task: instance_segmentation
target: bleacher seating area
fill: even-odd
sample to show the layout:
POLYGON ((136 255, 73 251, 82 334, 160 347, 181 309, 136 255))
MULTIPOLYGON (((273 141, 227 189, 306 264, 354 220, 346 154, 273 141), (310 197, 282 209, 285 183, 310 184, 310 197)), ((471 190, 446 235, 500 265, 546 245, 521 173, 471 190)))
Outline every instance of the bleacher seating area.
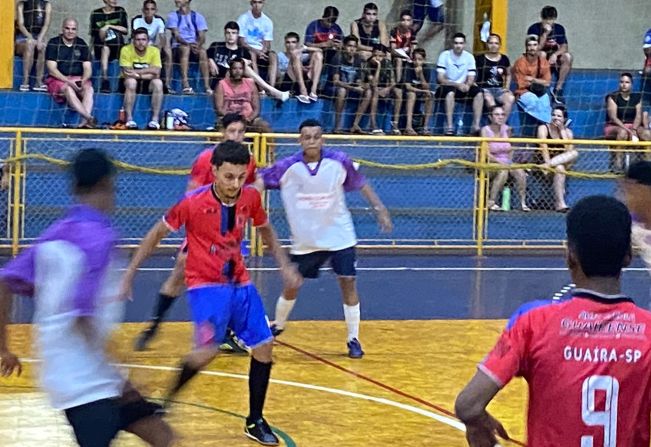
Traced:
MULTIPOLYGON (((565 93, 569 115, 573 122, 572 127, 577 138, 601 139, 605 117, 605 94, 617 89, 620 70, 588 70, 574 69, 566 85, 565 93)), ((59 127, 63 125, 77 125, 78 116, 63 105, 55 103, 48 94, 35 92, 23 93, 18 91, 22 70, 22 58, 14 58, 14 91, 0 90, 0 126, 59 127)), ((328 130, 333 128, 333 102, 326 98, 310 104, 303 104, 292 98, 284 103, 264 96, 261 100, 261 114, 275 132, 296 132, 298 125, 302 120, 310 118, 320 119, 328 130)), ((163 111, 178 107, 189 113, 191 125, 199 131, 215 125, 215 118, 211 97, 204 95, 197 64, 190 64, 190 79, 196 95, 165 95, 163 111)), ((99 78, 94 76, 95 88, 95 115, 100 125, 107 125, 116 121, 122 102, 122 95, 118 93, 105 94, 99 92, 99 78)), ((137 95, 133 118, 140 123, 146 123, 149 118, 150 98, 146 95, 137 95)), ((521 125, 522 114, 513 113, 509 121, 516 136, 531 136, 533 128, 521 125)), ((443 134, 444 115, 439 103, 435 109, 432 128, 435 134, 443 134)), ((470 132, 471 110, 458 105, 455 123, 461 118, 465 124, 464 133, 470 132)), ((110 64, 109 73, 113 88, 116 92, 119 73, 117 61, 110 64)), ((390 129, 390 108, 381 108, 380 123, 386 132, 390 129)), ((349 128, 354 116, 355 104, 347 104, 344 127, 349 128)), ((180 74, 175 72, 172 87, 180 92, 180 74)), ((99 72, 99 64, 94 62, 94 73, 99 72)), ((637 80, 635 88, 640 88, 637 80)))

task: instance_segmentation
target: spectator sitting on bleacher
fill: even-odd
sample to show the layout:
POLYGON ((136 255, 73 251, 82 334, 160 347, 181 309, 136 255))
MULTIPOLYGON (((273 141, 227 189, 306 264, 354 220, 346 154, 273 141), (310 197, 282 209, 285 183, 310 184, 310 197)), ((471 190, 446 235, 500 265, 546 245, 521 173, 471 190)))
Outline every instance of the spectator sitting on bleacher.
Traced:
POLYGON ((511 81, 511 70, 510 61, 507 55, 500 53, 501 37, 497 34, 493 33, 489 35, 486 45, 487 49, 486 53, 475 56, 477 72, 476 83, 482 89, 486 106, 489 108, 499 104, 503 105, 504 112, 508 121, 515 98, 513 94, 509 89, 511 81))
MULTIPOLYGON (((526 187, 527 179, 524 170, 520 169, 511 170, 505 169, 496 172, 490 182, 490 189, 487 205, 490 211, 500 211, 503 209, 496 203, 499 194, 503 189, 506 182, 510 176, 514 178, 520 198, 521 209, 526 212, 530 210, 526 203, 526 187)), ((481 128, 480 135, 484 138, 511 138, 513 129, 506 124, 506 115, 502 106, 497 105, 490 107, 488 115, 491 123, 481 128)), ((513 150, 511 144, 507 141, 503 142, 493 141, 488 141, 488 162, 508 166, 512 165, 512 154, 513 150)))
POLYGON ((327 6, 324 10, 322 18, 312 21, 307 27, 305 33, 305 45, 309 47, 321 49, 324 54, 324 62, 329 65, 334 57, 341 48, 344 35, 342 30, 337 23, 339 12, 337 8, 333 6, 327 6))
MULTIPOLYGON (((546 167, 556 168, 556 172, 553 175, 554 206, 556 211, 561 213, 568 212, 569 208, 566 203, 565 198, 565 192, 566 172, 578 157, 578 153, 573 144, 541 143, 540 148, 543 161, 542 165, 546 167)), ((553 107, 552 116, 550 124, 541 124, 538 128, 537 137, 542 140, 571 140, 574 138, 572 130, 566 127, 568 117, 566 108, 560 104, 553 107)))
POLYGON ((285 35, 285 51, 278 53, 278 65, 280 77, 279 89, 285 91, 289 91, 296 96, 299 101, 303 103, 307 103, 318 100, 317 90, 323 66, 323 53, 321 49, 310 47, 303 47, 299 45, 300 41, 300 36, 294 32, 290 32, 285 35), (310 91, 308 96, 308 88, 310 91))
POLYGON ((248 49, 251 54, 252 69, 264 79, 272 86, 276 85, 277 67, 277 56, 275 52, 271 50, 274 29, 272 20, 267 15, 262 12, 264 6, 265 0, 251 0, 251 9, 240 16, 237 20, 240 30, 240 44, 244 47, 248 49))
POLYGON ((551 82, 551 73, 549 64, 547 60, 539 54, 538 47, 538 36, 532 35, 526 38, 525 42, 526 52, 513 64, 512 74, 517 85, 515 93, 518 103, 524 112, 539 121, 548 124, 551 120, 551 105, 547 90, 551 82))
POLYGON ((411 61, 412 50, 416 48, 417 42, 415 33, 412 29, 413 23, 412 13, 408 10, 405 10, 400 13, 400 21, 398 25, 390 31, 390 37, 391 58, 395 67, 395 77, 397 82, 401 83, 404 72, 402 63, 411 61))
POLYGON ((182 94, 193 94, 194 91, 189 82, 188 72, 190 62, 198 62, 203 80, 206 94, 211 96, 213 92, 210 86, 210 82, 206 49, 204 47, 208 25, 203 15, 191 9, 191 0, 174 0, 179 9, 168 14, 167 27, 172 33, 172 42, 173 60, 179 62, 182 80, 182 94))
POLYGON ((124 96, 124 107, 126 115, 126 121, 125 125, 127 129, 137 129, 138 125, 133 119, 133 110, 136 94, 151 94, 151 120, 146 127, 151 130, 160 130, 159 117, 163 99, 163 84, 160 78, 161 62, 160 52, 158 48, 150 44, 146 28, 138 28, 132 34, 132 43, 122 47, 119 61, 122 73, 119 90, 124 96))
POLYGON ((270 125, 259 117, 260 111, 260 101, 258 92, 254 80, 244 77, 245 65, 245 61, 240 58, 234 58, 229 63, 229 75, 225 78, 219 81, 215 95, 215 109, 218 116, 218 121, 225 115, 231 113, 237 113, 243 116, 247 123, 247 128, 249 131, 266 133, 271 132, 270 125))
POLYGON ((426 51, 422 48, 413 49, 411 63, 406 64, 404 79, 404 87, 407 93, 406 110, 406 125, 404 134, 412 136, 418 135, 413 126, 413 119, 414 111, 417 100, 421 100, 424 104, 425 108, 422 133, 425 135, 431 135, 429 128, 429 124, 433 111, 433 98, 434 94, 431 90, 430 82, 431 72, 425 64, 426 60, 426 51))
POLYGON ((170 87, 173 74, 172 69, 173 60, 170 45, 166 35, 165 20, 158 15, 157 4, 155 0, 144 0, 142 10, 142 15, 138 15, 131 19, 131 32, 140 28, 144 28, 148 31, 149 44, 158 48, 161 54, 161 59, 165 60, 164 80, 165 78, 164 86, 168 93, 174 93, 170 87))
MULTIPOLYGON (((619 86, 618 90, 606 96, 607 117, 604 132, 606 139, 621 141, 647 141, 651 140, 651 130, 643 126, 643 112, 642 95, 639 93, 632 92, 632 74, 626 72, 620 74, 619 86)), ((611 168, 616 172, 623 172, 624 168, 624 161, 626 152, 611 152, 611 168)))
POLYGON ((252 70, 250 61, 251 57, 250 52, 239 44, 239 25, 233 21, 228 21, 224 28, 224 36, 225 40, 222 42, 213 42, 210 46, 207 51, 209 70, 211 77, 211 89, 216 89, 218 82, 226 77, 229 71, 229 64, 231 60, 238 57, 244 59, 246 64, 244 75, 254 80, 256 84, 264 89, 273 97, 282 101, 286 101, 289 97, 289 92, 283 92, 271 86, 252 70))
POLYGON ((364 61, 372 56, 373 46, 376 44, 389 45, 389 39, 385 23, 378 18, 378 6, 374 3, 368 3, 364 5, 362 17, 352 22, 350 28, 352 35, 358 38, 358 53, 364 61))
MULTIPOLYGON (((373 49, 373 56, 367 61, 366 70, 366 79, 371 88, 370 121, 371 133, 375 135, 385 135, 382 126, 378 126, 377 117, 378 107, 380 99, 390 104, 392 95, 397 91, 396 86, 395 73, 392 64, 386 57, 386 48, 381 44, 376 44, 373 49)), ((391 123, 392 127, 392 133, 399 134, 398 124, 399 116, 399 108, 397 112, 394 106, 394 112, 391 123)), ((400 91, 400 99, 402 95, 400 91)))
POLYGON ((465 49, 466 37, 463 33, 456 33, 453 37, 453 48, 442 52, 438 58, 437 67, 437 78, 439 86, 436 92, 437 99, 445 99, 446 124, 445 135, 454 135, 453 119, 456 100, 466 102, 472 99, 473 119, 470 133, 478 134, 480 130, 480 121, 483 108, 483 94, 480 88, 475 85, 476 71, 475 57, 465 49))
POLYGON ((557 9, 552 6, 544 6, 541 11, 541 21, 530 26, 527 32, 528 35, 538 35, 539 49, 541 56, 545 57, 551 67, 556 71, 558 76, 556 84, 550 91, 554 100, 559 103, 564 103, 563 87, 572 67, 573 58, 568 49, 568 43, 564 27, 556 22, 558 15, 557 9))
POLYGON ((62 25, 62 34, 49 40, 46 49, 46 64, 49 75, 46 79, 48 91, 57 103, 66 103, 84 118, 78 127, 82 128, 96 128, 96 120, 92 115, 94 90, 90 79, 92 75, 92 67, 90 50, 85 41, 77 36, 78 22, 73 18, 65 18, 62 25))
MULTIPOLYGON (((358 40, 355 36, 350 35, 344 38, 343 45, 343 50, 334 57, 331 65, 327 88, 326 89, 326 96, 335 97, 335 118, 334 133, 342 133, 342 116, 347 98, 359 100, 358 111, 365 111, 370 103, 371 96, 371 92, 364 80, 363 66, 364 62, 357 52, 358 40)), ((359 133, 363 133, 361 128, 353 126, 350 132, 359 133)))
POLYGON ((52 7, 49 0, 17 0, 15 40, 15 54, 23 58, 23 78, 18 90, 25 92, 30 91, 30 74, 36 57, 36 81, 33 91, 47 91, 47 87, 44 83, 45 48, 47 43, 45 39, 50 25, 52 7))
POLYGON ((111 88, 108 76, 108 66, 110 61, 117 60, 119 56, 119 52, 124 43, 124 37, 128 32, 128 21, 127 14, 124 8, 117 6, 117 0, 103 0, 105 6, 92 11, 90 18, 90 25, 91 43, 93 46, 95 59, 100 60, 101 72, 101 78, 100 91, 106 93, 111 93, 111 88))

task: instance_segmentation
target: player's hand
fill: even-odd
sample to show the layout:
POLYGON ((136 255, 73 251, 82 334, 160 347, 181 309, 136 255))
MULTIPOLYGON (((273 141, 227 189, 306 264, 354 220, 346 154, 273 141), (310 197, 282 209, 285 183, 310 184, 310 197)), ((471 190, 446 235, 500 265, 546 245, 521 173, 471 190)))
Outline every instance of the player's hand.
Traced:
POLYGON ((283 281, 285 288, 297 289, 300 288, 303 282, 303 276, 299 273, 295 264, 290 263, 280 268, 283 281))
POLYGON ((498 444, 497 435, 506 440, 510 439, 508 434, 500 422, 487 413, 486 412, 483 416, 469 423, 466 423, 466 439, 470 447, 493 447, 498 444))
POLYGON ((377 209, 377 219, 380 229, 384 233, 389 233, 393 230, 393 225, 388 210, 384 207, 380 207, 382 208, 377 209))
POLYGON ((8 377, 12 375, 15 370, 19 377, 22 372, 22 365, 18 357, 9 351, 5 350, 6 351, 0 351, 0 376, 4 377, 8 377))

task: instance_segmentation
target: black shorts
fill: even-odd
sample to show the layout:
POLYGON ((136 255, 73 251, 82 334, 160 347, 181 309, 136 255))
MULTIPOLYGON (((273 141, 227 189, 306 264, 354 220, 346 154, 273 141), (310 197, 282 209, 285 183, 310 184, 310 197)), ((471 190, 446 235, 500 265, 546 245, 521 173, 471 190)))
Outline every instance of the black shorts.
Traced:
POLYGON ((304 278, 313 279, 319 277, 319 269, 329 260, 334 272, 339 276, 343 276, 352 277, 356 276, 356 257, 355 246, 336 251, 318 251, 301 255, 291 255, 291 261, 297 264, 298 270, 304 278))
POLYGON ((437 88, 435 95, 437 99, 442 99, 446 97, 449 92, 455 92, 455 101, 465 101, 472 100, 476 96, 482 92, 482 91, 477 85, 473 85, 467 92, 462 92, 455 87, 450 85, 442 85, 437 88))
MULTIPOLYGON (((288 73, 285 73, 279 85, 278 84, 278 89, 282 91, 288 91, 294 95, 301 95, 300 90, 299 83, 291 79, 288 73)), ((312 85, 311 80, 304 76, 304 81, 307 91, 311 90, 312 85)))
MULTIPOLYGON (((117 44, 109 44, 108 47, 110 51, 109 56, 109 61, 118 60, 119 56, 121 45, 117 44)), ((94 56, 96 60, 101 60, 101 55, 102 49, 104 45, 100 44, 97 44, 93 46, 94 52, 94 56)))
POLYGON ((99 400, 65 410, 66 417, 73 429, 75 436, 80 447, 109 447, 112 441, 120 431, 125 429, 132 424, 140 420, 153 415, 161 409, 160 405, 147 401, 141 397, 132 401, 124 402, 118 398, 99 400))
MULTIPOLYGON (((150 94, 150 80, 144 80, 140 79, 142 80, 137 80, 136 94, 150 94)), ((121 93, 125 93, 126 90, 125 85, 125 81, 124 77, 119 79, 118 92, 121 93)))

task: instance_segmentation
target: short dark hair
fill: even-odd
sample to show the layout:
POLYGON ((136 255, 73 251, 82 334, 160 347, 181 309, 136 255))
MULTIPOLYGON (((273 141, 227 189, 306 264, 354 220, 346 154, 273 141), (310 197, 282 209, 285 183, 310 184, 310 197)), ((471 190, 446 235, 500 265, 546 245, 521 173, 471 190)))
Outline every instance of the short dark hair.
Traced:
POLYGON ((348 42, 354 41, 357 44, 359 44, 359 39, 354 35, 349 35, 345 37, 343 41, 343 45, 345 46, 349 43, 348 42))
POLYGON ((619 77, 628 77, 632 82, 633 78, 633 77, 631 73, 629 72, 622 72, 619 77))
POLYGON ((334 17, 338 18, 339 16, 339 9, 334 6, 326 6, 323 13, 322 18, 334 17))
POLYGON ((143 9, 149 4, 153 4, 157 9, 157 4, 155 0, 144 0, 143 5, 143 9))
POLYGON ((211 164, 217 167, 219 167, 225 163, 230 163, 236 165, 247 165, 250 161, 250 153, 247 147, 240 143, 228 140, 217 145, 213 151, 211 158, 211 164))
POLYGON ((542 8, 541 13, 541 18, 542 20, 555 19, 558 17, 558 13, 557 9, 553 6, 551 6, 547 5, 542 8))
POLYGON ((149 38, 148 32, 146 28, 142 27, 141 27, 134 29, 132 32, 132 38, 134 38, 138 35, 143 34, 147 36, 149 38))
POLYGON ((501 43, 501 36, 499 34, 495 33, 490 33, 488 37, 487 41, 492 37, 493 37, 497 38, 500 43, 501 43))
POLYGON ((245 62, 243 58, 239 57, 235 57, 229 61, 229 68, 231 68, 232 69, 234 64, 237 63, 243 64, 242 65, 244 68, 245 66, 245 62))
POLYGON ((368 10, 373 10, 377 11, 379 10, 378 6, 374 3, 373 2, 369 2, 364 5, 363 11, 365 12, 368 10))
POLYGON ((240 31, 240 29, 239 24, 235 21, 229 21, 225 24, 224 29, 224 31, 228 30, 228 29, 240 31))
POLYGON ((583 273, 588 277, 618 277, 627 259, 631 254, 631 215, 624 204, 612 197, 603 195, 587 196, 577 202, 568 214, 566 223, 568 244, 569 248, 576 256, 583 273))
POLYGON ((222 129, 226 129, 230 124, 237 122, 242 122, 246 127, 246 121, 244 117, 240 114, 238 113, 229 113, 225 115, 224 115, 220 123, 222 129))
POLYGON ((648 186, 651 186, 651 161, 640 160, 631 164, 626 172, 625 176, 627 179, 635 181, 636 183, 648 186))
POLYGON ((416 54, 420 54, 425 60, 426 58, 426 52, 424 48, 417 48, 412 51, 412 59, 416 54))
POLYGON ((308 127, 323 127, 320 121, 316 119, 305 119, 299 126, 299 133, 303 128, 308 127))
POLYGON ((108 177, 115 175, 116 170, 114 164, 103 150, 95 148, 82 149, 75 154, 71 160, 70 171, 72 177, 73 189, 76 194, 88 193, 103 180, 108 177))
POLYGON ((405 16, 409 16, 409 17, 413 18, 413 13, 409 10, 402 10, 399 15, 399 19, 401 19, 405 16))
POLYGON ((300 41, 300 37, 298 33, 291 31, 293 32, 288 32, 284 37, 285 40, 289 38, 294 38, 298 40, 296 41, 300 41))
POLYGON ((460 32, 456 32, 453 37, 453 41, 458 38, 463 38, 465 43, 466 39, 466 35, 460 32))
POLYGON ((385 53, 387 52, 387 47, 381 43, 374 43, 372 46, 372 51, 381 51, 385 53))

